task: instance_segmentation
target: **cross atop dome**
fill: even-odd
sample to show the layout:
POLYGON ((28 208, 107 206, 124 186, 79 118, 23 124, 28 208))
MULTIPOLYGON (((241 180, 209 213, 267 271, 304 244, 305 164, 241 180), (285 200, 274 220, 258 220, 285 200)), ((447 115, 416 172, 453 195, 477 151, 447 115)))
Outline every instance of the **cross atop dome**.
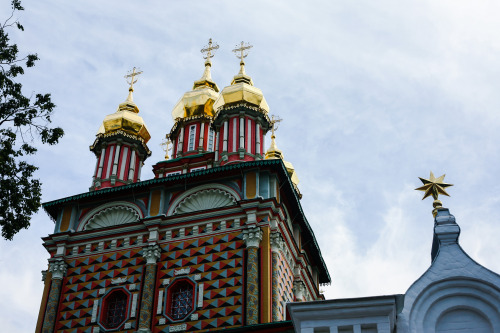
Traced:
POLYGON ((136 76, 137 76, 143 73, 142 71, 135 67, 133 67, 133 69, 126 75, 124 77, 129 85, 130 85, 129 90, 129 91, 133 91, 133 86, 137 81, 136 76), (137 70, 139 71, 136 71, 137 70))
POLYGON ((273 139, 275 136, 275 131, 278 129, 279 125, 279 123, 283 120, 278 116, 272 115, 271 119, 271 123, 272 137, 273 139))
POLYGON ((219 49, 219 45, 215 43, 214 45, 211 38, 210 38, 207 46, 206 46, 200 51, 203 55, 204 53, 203 58, 206 59, 206 62, 210 62, 210 59, 215 55, 211 52, 219 49))
POLYGON ((240 64, 243 65, 244 65, 244 61, 243 59, 247 57, 249 52, 248 50, 254 46, 248 43, 245 45, 246 44, 242 41, 239 46, 238 48, 238 46, 234 49, 231 51, 235 53, 236 57, 240 59, 240 64))

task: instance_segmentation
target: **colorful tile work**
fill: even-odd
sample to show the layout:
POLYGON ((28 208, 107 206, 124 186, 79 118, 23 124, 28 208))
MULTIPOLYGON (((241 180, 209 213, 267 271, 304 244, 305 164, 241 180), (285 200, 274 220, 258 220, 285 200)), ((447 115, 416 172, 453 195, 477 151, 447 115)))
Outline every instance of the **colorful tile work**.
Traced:
POLYGON ((278 256, 277 266, 278 268, 278 284, 277 284, 279 296, 278 301, 279 316, 279 320, 286 320, 285 315, 284 302, 292 302, 294 298, 293 297, 293 273, 292 269, 289 265, 288 261, 284 257, 281 251, 278 256))
POLYGON ((154 282, 156 270, 156 265, 152 264, 146 265, 146 270, 145 279, 141 303, 141 308, 139 318, 139 329, 147 329, 150 327, 152 315, 154 296, 154 282))
POLYGON ((54 326, 56 318, 57 306, 59 296, 62 282, 63 281, 59 279, 54 279, 56 280, 52 280, 51 287, 48 299, 42 330, 43 333, 52 333, 54 326))
MULTIPOLYGON (((186 331, 204 331, 214 328, 228 328, 242 325, 244 308, 243 302, 244 286, 244 245, 239 231, 226 234, 207 236, 199 238, 161 244, 162 248, 158 274, 159 281, 176 277, 176 271, 188 268, 189 276, 193 277, 197 275, 196 281, 198 285, 203 284, 203 306, 195 310, 193 314, 194 318, 183 323, 186 324, 186 331)), ((155 328, 160 332, 169 332, 170 326, 180 325, 182 323, 172 323, 162 315, 156 315, 154 322, 155 328)), ((197 295, 195 306, 199 303, 197 295)), ((160 284, 159 288, 166 288, 160 284)))
MULTIPOLYGON (((75 333, 91 332, 96 323, 92 322, 93 305, 96 300, 100 301, 103 295, 102 292, 103 288, 107 288, 114 287, 113 280, 117 281, 117 278, 127 278, 124 282, 118 284, 122 286, 126 286, 133 283, 140 287, 145 261, 142 256, 142 248, 135 248, 71 259, 67 261, 68 267, 67 273, 62 286, 61 304, 59 306, 59 314, 56 325, 56 332, 75 333)), ((138 293, 137 289, 132 293, 138 293)))
POLYGON ((258 271, 258 249, 253 247, 248 249, 247 270, 247 290, 246 294, 247 298, 246 307, 246 313, 247 317, 246 324, 249 325, 253 325, 258 324, 258 306, 259 302, 258 271))

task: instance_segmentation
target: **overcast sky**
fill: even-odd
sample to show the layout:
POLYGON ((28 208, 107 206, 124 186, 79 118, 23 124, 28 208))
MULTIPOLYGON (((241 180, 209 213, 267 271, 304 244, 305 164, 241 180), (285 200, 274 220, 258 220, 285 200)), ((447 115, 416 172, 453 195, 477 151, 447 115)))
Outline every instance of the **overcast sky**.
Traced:
MULTIPOLYGON (((328 299, 402 293, 429 267, 433 226, 432 199, 421 200, 419 176, 427 178, 431 169, 437 177, 446 172, 446 181, 455 185, 442 200, 456 218, 462 230, 461 245, 474 260, 499 273, 500 155, 500 78, 499 1, 404 1, 398 0, 362 1, 146 1, 50 1, 22 0, 26 10, 16 14, 26 30, 9 32, 23 54, 36 51, 41 59, 22 79, 25 92, 50 92, 57 107, 53 121, 67 132, 58 146, 40 147, 35 163, 40 167, 37 175, 43 183, 44 202, 88 191, 96 159, 88 149, 105 115, 112 113, 128 94, 124 75, 135 65, 143 70, 133 96, 152 135, 149 146, 153 152, 142 172, 143 181, 153 177, 151 166, 164 157, 159 143, 172 126, 171 111, 179 99, 203 73, 203 59, 200 51, 210 37, 221 46, 213 60, 212 77, 222 89, 238 71, 238 60, 231 51, 242 40, 254 45, 246 61, 246 71, 265 95, 271 112, 284 119, 277 133, 277 144, 299 175, 303 207, 319 243, 334 283, 323 288, 328 299)), ((53 231, 54 224, 42 210, 33 218, 31 228, 16 235, 13 241, 0 240, 0 323, 6 332, 32 332, 35 326, 43 287, 40 270, 46 269, 48 257, 40 239, 53 231)), ((0 20, 9 16, 8 0, 0 4, 0 20)))

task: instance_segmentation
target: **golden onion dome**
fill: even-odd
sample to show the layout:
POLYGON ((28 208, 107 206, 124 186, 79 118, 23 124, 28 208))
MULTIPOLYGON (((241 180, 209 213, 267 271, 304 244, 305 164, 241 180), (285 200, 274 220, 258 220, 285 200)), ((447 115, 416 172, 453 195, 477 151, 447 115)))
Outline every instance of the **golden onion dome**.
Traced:
POLYGON ((269 113, 269 107, 261 90, 253 85, 253 80, 245 72, 244 62, 240 61, 240 71, 233 79, 230 86, 225 87, 222 91, 218 99, 213 106, 216 111, 220 107, 226 104, 231 104, 241 102, 246 102, 263 109, 265 113, 269 113))
POLYGON ((133 101, 133 88, 131 87, 127 98, 123 103, 119 104, 118 108, 116 112, 105 117, 102 124, 99 129, 97 134, 108 134, 120 130, 139 137, 143 139, 146 144, 151 137, 142 117, 138 116, 139 109, 133 101))
POLYGON ((185 93, 175 106, 172 112, 173 119, 206 115, 212 117, 214 116, 214 103, 219 96, 219 89, 215 82, 212 80, 210 71, 211 65, 210 58, 205 63, 205 70, 200 80, 194 81, 193 90, 185 93))
MULTIPOLYGON (((266 151, 265 158, 266 159, 282 159, 288 174, 292 182, 298 191, 298 186, 299 180, 296 172, 293 166, 290 162, 284 160, 283 154, 281 150, 277 148, 276 142, 275 141, 275 137, 274 133, 273 133, 271 137, 271 143, 270 148, 266 151)), ((274 128, 273 131, 274 132, 274 128)))

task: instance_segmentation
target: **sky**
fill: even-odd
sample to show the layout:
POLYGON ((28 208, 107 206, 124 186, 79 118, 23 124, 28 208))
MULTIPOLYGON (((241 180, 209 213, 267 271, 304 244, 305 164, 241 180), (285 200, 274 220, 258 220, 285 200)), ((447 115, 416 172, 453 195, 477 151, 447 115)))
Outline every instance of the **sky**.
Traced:
MULTIPOLYGON (((43 202, 87 192, 96 162, 89 148, 102 121, 127 97, 128 87, 123 76, 135 66, 144 71, 135 87, 134 98, 153 138, 147 143, 153 153, 142 170, 142 180, 154 177, 150 167, 164 158, 160 142, 173 126, 171 111, 181 97, 204 72, 201 50, 211 38, 221 46, 213 58, 212 77, 221 89, 229 84, 239 69, 238 60, 231 51, 241 40, 254 45, 246 59, 246 71, 264 94, 272 113, 283 119, 276 134, 276 143, 299 174, 302 207, 314 232, 333 281, 323 288, 326 299, 394 294, 402 294, 429 267, 433 228, 432 199, 421 200, 422 192, 413 191, 432 170, 436 176, 446 173, 445 181, 454 184, 442 200, 461 226, 461 245, 474 260, 499 273, 500 205, 500 93, 499 1, 428 0, 288 1, 116 1, 76 0, 72 2, 23 0, 24 12, 14 14, 25 27, 25 32, 10 30, 11 39, 18 44, 21 54, 37 53, 41 60, 21 78, 25 93, 51 93, 56 108, 52 124, 63 127, 66 134, 57 146, 41 146, 33 162, 40 166, 36 176, 43 182, 43 202)), ((0 240, 0 322, 5 331, 32 332, 36 324, 43 287, 41 271, 47 268, 47 254, 40 239, 53 232, 54 224, 43 209, 32 218, 31 227, 18 233, 12 241, 0 240)), ((0 19, 9 17, 9 2, 0 3, 0 19)))

